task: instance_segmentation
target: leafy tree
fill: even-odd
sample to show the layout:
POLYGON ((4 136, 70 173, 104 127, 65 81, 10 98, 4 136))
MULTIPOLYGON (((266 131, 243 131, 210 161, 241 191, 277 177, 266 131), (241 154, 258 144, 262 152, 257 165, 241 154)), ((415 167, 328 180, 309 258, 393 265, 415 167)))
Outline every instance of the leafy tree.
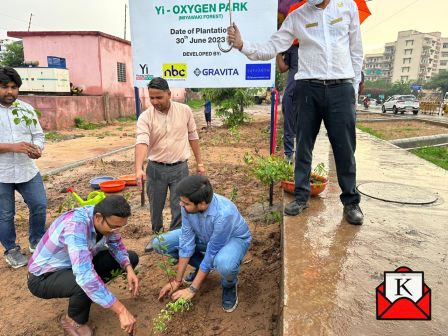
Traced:
POLYGON ((442 72, 441 72, 437 75, 431 78, 431 79, 425 86, 425 88, 432 89, 436 89, 440 88, 442 92, 448 92, 448 71, 444 71, 442 72))
POLYGON ((407 82, 403 81, 398 81, 393 83, 391 88, 387 93, 388 97, 389 96, 400 94, 401 95, 412 94, 411 84, 408 80, 407 82))
POLYGON ((249 121, 250 119, 248 114, 244 112, 244 108, 253 104, 254 102, 254 96, 258 89, 250 88, 220 88, 218 89, 204 89, 203 92, 217 107, 217 114, 224 117, 224 122, 228 128, 237 127, 243 123, 249 121))
POLYGON ((21 41, 17 41, 19 42, 14 42, 7 45, 6 46, 6 51, 0 55, 0 64, 6 66, 15 67, 22 66, 24 61, 23 45, 21 41))

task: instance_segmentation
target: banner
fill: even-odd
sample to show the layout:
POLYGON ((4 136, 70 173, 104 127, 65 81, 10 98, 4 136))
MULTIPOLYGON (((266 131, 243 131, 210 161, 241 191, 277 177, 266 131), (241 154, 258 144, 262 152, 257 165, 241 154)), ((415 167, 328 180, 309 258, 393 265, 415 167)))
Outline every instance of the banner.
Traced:
POLYGON ((242 33, 243 39, 253 42, 265 42, 277 29, 277 0, 260 0, 231 1, 231 8, 228 0, 130 0, 130 6, 134 83, 135 87, 145 87, 153 77, 164 77, 172 87, 199 88, 248 87, 273 87, 275 82, 275 59, 268 61, 251 61, 236 49, 226 53, 220 50, 218 43, 225 49, 229 47, 226 41, 227 29, 230 23, 230 14, 242 33))

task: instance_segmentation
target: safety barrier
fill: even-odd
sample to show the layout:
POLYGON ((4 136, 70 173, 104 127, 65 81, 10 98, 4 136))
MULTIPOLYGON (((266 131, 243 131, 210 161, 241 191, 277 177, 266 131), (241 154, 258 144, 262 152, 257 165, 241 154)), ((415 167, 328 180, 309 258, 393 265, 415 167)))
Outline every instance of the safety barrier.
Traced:
POLYGON ((420 107, 420 112, 424 114, 430 114, 430 115, 439 113, 440 103, 441 102, 435 101, 422 101, 419 103, 420 107))

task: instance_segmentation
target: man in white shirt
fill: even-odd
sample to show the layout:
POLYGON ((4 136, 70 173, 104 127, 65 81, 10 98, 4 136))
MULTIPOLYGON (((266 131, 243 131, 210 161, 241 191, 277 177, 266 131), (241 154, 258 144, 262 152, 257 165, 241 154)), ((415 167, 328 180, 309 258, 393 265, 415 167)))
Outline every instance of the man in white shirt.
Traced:
POLYGON ((42 237, 45 231, 47 200, 42 178, 33 160, 40 158, 44 147, 44 134, 40 125, 33 107, 17 99, 22 81, 19 75, 12 67, 0 67, 0 201, 0 240, 5 250, 5 261, 14 268, 25 266, 28 259, 21 253, 20 246, 16 244, 16 234, 14 222, 15 208, 15 191, 19 192, 22 196, 29 209, 29 250, 33 253, 37 244, 42 237), (24 115, 32 120, 28 126, 23 118, 24 115))
POLYGON ((358 87, 361 77, 363 54, 358 10, 353 0, 308 0, 308 2, 288 15, 279 30, 265 43, 252 43, 242 40, 241 34, 235 25, 228 28, 228 41, 251 60, 269 60, 281 52, 289 48, 295 38, 300 40, 298 71, 295 76, 296 84, 294 95, 294 104, 298 114, 296 133, 295 190, 295 200, 286 206, 285 211, 286 215, 297 215, 307 208, 310 191, 309 177, 311 172, 312 150, 323 119, 333 150, 336 164, 338 180, 342 192, 340 198, 344 206, 344 216, 349 223, 358 225, 363 223, 363 214, 359 206, 360 196, 356 189, 356 164, 354 155, 356 146, 355 117, 355 105, 358 87))

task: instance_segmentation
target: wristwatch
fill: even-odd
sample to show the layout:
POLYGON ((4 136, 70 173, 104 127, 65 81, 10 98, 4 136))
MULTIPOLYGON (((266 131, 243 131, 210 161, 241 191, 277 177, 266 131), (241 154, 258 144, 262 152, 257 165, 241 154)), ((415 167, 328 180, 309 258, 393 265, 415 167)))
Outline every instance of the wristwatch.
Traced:
POLYGON ((193 294, 196 294, 198 291, 198 289, 192 285, 191 286, 190 284, 189 289, 193 294))

